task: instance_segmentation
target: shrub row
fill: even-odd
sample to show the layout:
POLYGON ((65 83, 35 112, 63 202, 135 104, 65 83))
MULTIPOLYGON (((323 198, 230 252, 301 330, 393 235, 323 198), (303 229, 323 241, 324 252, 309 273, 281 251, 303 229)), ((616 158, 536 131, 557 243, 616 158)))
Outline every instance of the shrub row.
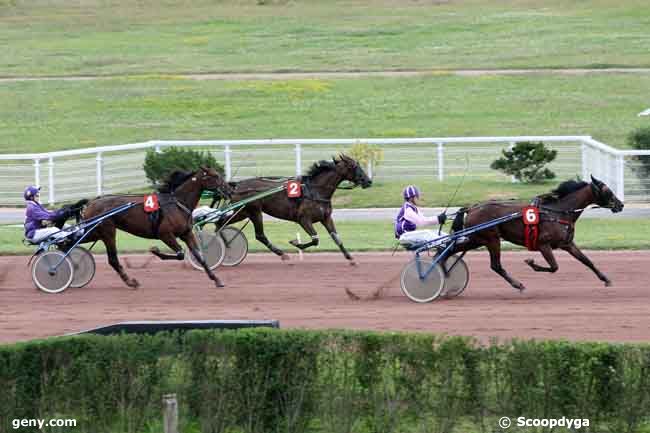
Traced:
MULTIPOLYGON (((483 346, 468 338, 394 333, 287 331, 256 329, 235 331, 201 331, 151 336, 88 336, 52 339, 0 347, 0 431, 12 431, 12 419, 53 418, 75 418, 78 426, 65 432, 139 432, 160 431, 162 394, 176 393, 179 399, 183 431, 220 432, 493 432, 500 417, 559 418, 589 419, 589 427, 579 430, 587 432, 638 432, 650 427, 650 346, 559 342, 515 342, 483 346)), ((520 430, 515 426, 507 431, 545 431, 531 428, 520 430)), ((64 432, 51 427, 48 432, 64 432)))

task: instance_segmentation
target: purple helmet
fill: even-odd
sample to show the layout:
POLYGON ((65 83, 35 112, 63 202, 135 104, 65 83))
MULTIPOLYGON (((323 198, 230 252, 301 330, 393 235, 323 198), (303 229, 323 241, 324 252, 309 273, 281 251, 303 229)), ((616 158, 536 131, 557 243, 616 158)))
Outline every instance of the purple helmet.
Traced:
POLYGON ((412 185, 408 185, 404 190, 403 192, 403 196, 405 200, 408 200, 412 198, 417 197, 419 198, 420 194, 418 189, 416 186, 412 185))
POLYGON ((28 201, 33 200, 34 196, 38 194, 40 192, 40 188, 35 186, 28 186, 24 191, 24 199, 28 201))

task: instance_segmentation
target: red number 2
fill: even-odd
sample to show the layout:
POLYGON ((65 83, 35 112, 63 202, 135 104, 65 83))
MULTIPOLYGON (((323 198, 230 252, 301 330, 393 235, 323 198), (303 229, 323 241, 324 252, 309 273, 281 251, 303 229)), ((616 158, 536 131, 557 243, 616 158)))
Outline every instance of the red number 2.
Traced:
POLYGON ((296 198, 301 196, 301 186, 299 182, 297 181, 288 181, 287 184, 287 196, 291 198, 296 198))

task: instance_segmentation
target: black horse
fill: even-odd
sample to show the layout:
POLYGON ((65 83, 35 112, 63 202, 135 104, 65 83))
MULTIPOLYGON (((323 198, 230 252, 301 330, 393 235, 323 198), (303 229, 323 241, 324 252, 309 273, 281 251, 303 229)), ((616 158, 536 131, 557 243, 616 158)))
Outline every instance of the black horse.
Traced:
MULTIPOLYGON (((284 260, 290 259, 288 255, 270 242, 264 234, 262 212, 266 213, 276 218, 297 222, 312 237, 309 242, 303 243, 293 240, 289 242, 301 250, 319 244, 319 238, 313 224, 319 222, 324 226, 345 257, 354 265, 353 259, 343 245, 336 230, 332 215, 332 197, 338 186, 344 181, 349 181, 364 188, 370 187, 372 182, 356 160, 342 154, 330 161, 322 160, 313 164, 306 174, 295 179, 302 184, 302 195, 298 198, 289 198, 286 191, 281 191, 248 204, 226 223, 230 224, 249 218, 254 224, 256 239, 284 260)), ((281 185, 289 179, 285 178, 266 178, 258 177, 230 183, 234 190, 231 199, 233 203, 281 185)))
MULTIPOLYGON (((558 248, 563 249, 593 271, 607 287, 612 283, 574 243, 575 224, 586 207, 592 204, 609 209, 614 213, 622 211, 624 206, 607 185, 592 176, 592 183, 570 180, 562 183, 551 193, 538 197, 537 204, 540 211, 539 233, 536 248, 548 263, 549 267, 541 266, 535 263, 533 259, 524 260, 534 271, 554 273, 559 269, 552 250, 558 248)), ((524 285, 510 276, 501 264, 500 257, 501 238, 520 246, 526 244, 523 219, 519 218, 470 235, 468 242, 457 245, 454 252, 462 252, 486 246, 490 255, 492 269, 517 289, 524 290, 524 285)), ((518 202, 487 201, 476 204, 468 208, 461 208, 457 214, 452 227, 454 231, 474 226, 522 210, 528 203, 518 202)))
POLYGON ((138 237, 161 240, 176 253, 172 255, 163 253, 155 247, 150 249, 153 254, 163 260, 184 260, 184 250, 175 239, 180 238, 187 246, 191 253, 204 268, 207 274, 217 287, 223 287, 222 282, 206 265, 199 251, 198 245, 192 229, 191 213, 198 203, 203 190, 219 191, 227 197, 230 193, 230 188, 219 173, 214 168, 203 167, 193 172, 175 172, 171 174, 164 185, 159 190, 160 209, 153 219, 143 208, 144 195, 110 195, 99 197, 89 202, 82 213, 83 219, 89 219, 133 201, 139 205, 112 217, 101 223, 83 242, 91 242, 102 240, 106 247, 109 263, 129 287, 137 288, 139 284, 137 280, 130 278, 119 263, 116 245, 116 230, 120 229, 138 237))

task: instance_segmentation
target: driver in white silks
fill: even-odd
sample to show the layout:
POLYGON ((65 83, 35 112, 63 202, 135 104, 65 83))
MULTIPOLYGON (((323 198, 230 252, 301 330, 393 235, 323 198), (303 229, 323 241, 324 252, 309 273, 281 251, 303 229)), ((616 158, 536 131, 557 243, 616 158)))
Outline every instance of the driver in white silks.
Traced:
POLYGON ((435 230, 418 230, 418 228, 429 225, 440 225, 444 224, 447 218, 445 213, 432 217, 426 217, 419 212, 417 205, 417 201, 420 197, 420 193, 417 187, 413 185, 408 185, 403 192, 403 197, 405 201, 398 214, 395 221, 395 236, 403 246, 409 247, 437 239, 446 235, 446 233, 435 230))

